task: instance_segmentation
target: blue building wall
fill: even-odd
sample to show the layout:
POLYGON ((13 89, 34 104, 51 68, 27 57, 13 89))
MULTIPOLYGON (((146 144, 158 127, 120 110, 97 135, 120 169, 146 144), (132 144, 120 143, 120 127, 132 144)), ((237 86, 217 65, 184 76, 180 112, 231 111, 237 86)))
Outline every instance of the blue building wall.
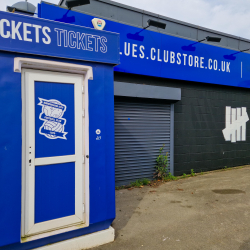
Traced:
POLYGON ((113 66, 103 64, 51 58, 38 56, 30 56, 23 54, 4 52, 0 52, 0 112, 1 116, 0 129, 2 132, 0 143, 0 244, 1 249, 29 249, 51 243, 109 228, 115 216, 115 193, 114 170, 114 117, 113 66), (90 227, 26 243, 20 243, 21 235, 21 179, 22 129, 21 124, 22 120, 21 89, 21 74, 13 71, 14 58, 17 56, 79 64, 86 65, 93 67, 93 80, 89 80, 89 137, 90 197, 90 227), (102 140, 96 140, 96 129, 101 129, 102 133, 102 140))

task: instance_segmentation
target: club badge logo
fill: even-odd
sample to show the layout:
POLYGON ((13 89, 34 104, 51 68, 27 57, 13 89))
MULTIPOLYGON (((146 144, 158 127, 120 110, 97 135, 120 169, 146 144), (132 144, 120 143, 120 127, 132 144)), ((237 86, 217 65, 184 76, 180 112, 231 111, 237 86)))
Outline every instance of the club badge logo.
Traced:
POLYGON ((97 26, 100 27, 102 26, 102 21, 100 20, 97 21, 97 26))
POLYGON ((42 106, 42 111, 40 114, 39 119, 43 121, 43 125, 41 126, 39 130, 39 134, 43 135, 49 139, 67 139, 66 136, 67 132, 64 132, 64 128, 66 123, 66 119, 62 118, 66 109, 66 105, 63 104, 59 101, 54 99, 48 100, 40 98, 39 99, 40 103, 37 104, 41 106, 42 106))
POLYGON ((96 18, 94 18, 93 20, 92 18, 92 23, 95 29, 102 30, 103 30, 106 24, 106 22, 104 20, 96 18))

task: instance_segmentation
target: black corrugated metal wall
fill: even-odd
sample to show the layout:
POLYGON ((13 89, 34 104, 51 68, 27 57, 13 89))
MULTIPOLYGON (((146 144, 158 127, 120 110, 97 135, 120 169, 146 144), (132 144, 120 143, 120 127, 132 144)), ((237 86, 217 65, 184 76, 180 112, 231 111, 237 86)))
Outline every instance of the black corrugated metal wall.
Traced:
POLYGON ((159 154, 159 150, 165 143, 165 148, 164 152, 167 152, 170 157, 170 129, 171 109, 171 105, 166 103, 153 103, 150 101, 115 100, 115 172, 116 186, 126 185, 136 180, 145 178, 152 179, 155 171, 156 159, 159 154))

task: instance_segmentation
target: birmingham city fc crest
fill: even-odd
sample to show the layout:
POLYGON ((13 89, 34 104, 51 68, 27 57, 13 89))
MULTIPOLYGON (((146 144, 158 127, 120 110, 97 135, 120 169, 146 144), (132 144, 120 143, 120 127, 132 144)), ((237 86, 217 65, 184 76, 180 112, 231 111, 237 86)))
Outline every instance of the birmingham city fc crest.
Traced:
POLYGON ((67 120, 63 118, 64 113, 66 110, 66 105, 62 104, 60 101, 53 99, 48 100, 40 98, 39 99, 40 103, 37 104, 41 106, 42 106, 42 111, 40 114, 39 119, 43 121, 43 125, 41 126, 39 130, 39 134, 43 135, 49 139, 67 139, 66 136, 67 132, 64 132, 65 125, 67 120))

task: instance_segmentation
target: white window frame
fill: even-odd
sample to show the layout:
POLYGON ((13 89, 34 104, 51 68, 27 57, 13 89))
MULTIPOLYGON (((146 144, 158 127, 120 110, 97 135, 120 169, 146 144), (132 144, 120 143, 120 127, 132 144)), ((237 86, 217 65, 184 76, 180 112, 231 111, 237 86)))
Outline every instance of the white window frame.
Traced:
MULTIPOLYGON (((21 73, 25 69, 36 69, 55 72, 70 73, 81 75, 83 78, 83 82, 82 91, 84 94, 84 110, 82 114, 84 115, 85 123, 83 134, 85 135, 84 142, 85 145, 83 155, 84 155, 82 160, 85 166, 84 168, 83 177, 84 178, 83 183, 84 187, 82 187, 83 202, 84 220, 86 222, 79 225, 73 225, 69 227, 55 229, 52 231, 45 229, 44 233, 40 233, 36 235, 36 232, 34 231, 31 236, 25 236, 24 223, 25 200, 24 198, 27 191, 25 187, 26 185, 26 174, 25 169, 26 159, 25 155, 26 145, 26 140, 23 138, 26 138, 26 123, 25 119, 26 115, 24 107, 22 110, 22 175, 22 224, 21 229, 22 235, 21 242, 25 242, 38 239, 65 232, 70 231, 89 226, 89 158, 87 157, 89 154, 89 112, 88 108, 89 104, 88 97, 88 80, 93 80, 93 74, 92 67, 88 66, 68 63, 63 63, 54 61, 24 58, 18 57, 14 59, 14 72, 21 73)), ((24 78, 24 74, 22 74, 22 106, 25 107, 25 95, 24 78)), ((42 164, 41 160, 38 160, 37 165, 42 164)), ((49 161, 53 162, 53 156, 49 161)))

